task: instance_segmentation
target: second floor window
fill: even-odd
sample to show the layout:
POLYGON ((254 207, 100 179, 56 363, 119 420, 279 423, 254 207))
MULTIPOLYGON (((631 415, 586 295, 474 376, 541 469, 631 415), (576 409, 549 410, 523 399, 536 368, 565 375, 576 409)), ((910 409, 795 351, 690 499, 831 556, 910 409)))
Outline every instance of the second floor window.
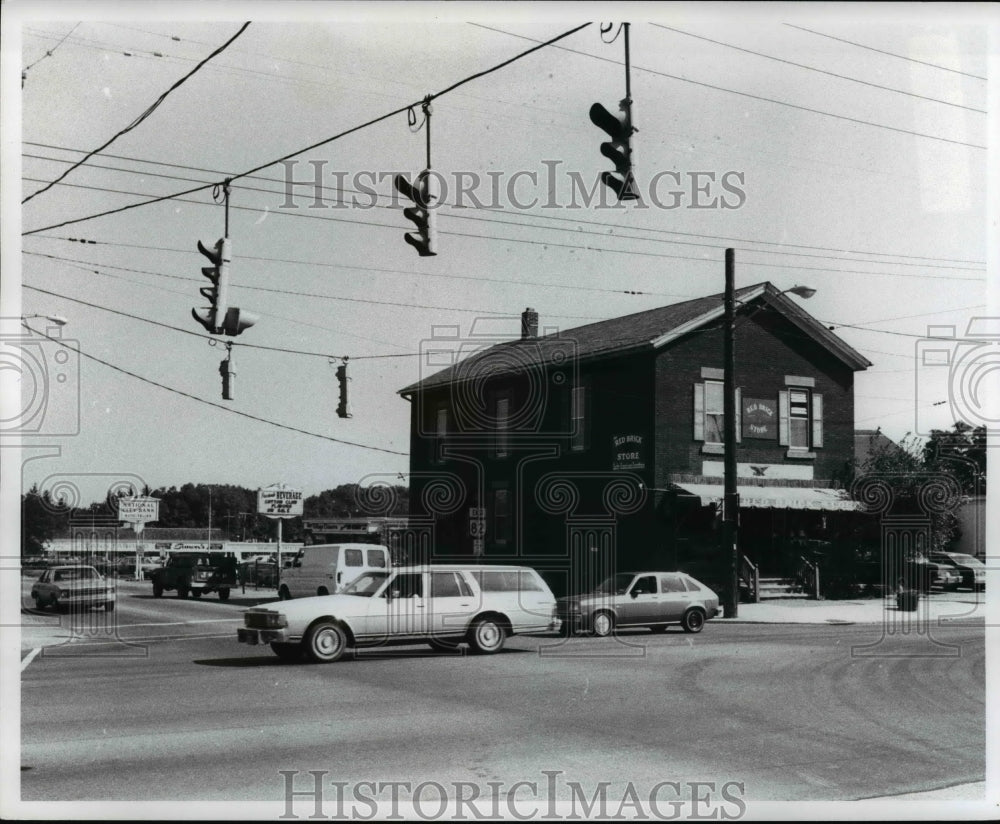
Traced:
POLYGON ((496 396, 495 403, 495 457, 503 457, 507 456, 509 449, 510 396, 506 393, 496 396))
POLYGON ((448 432, 448 408, 441 406, 436 411, 432 460, 436 462, 441 462, 444 460, 443 449, 448 432))
MULTIPOLYGON (((707 380, 703 382, 694 384, 694 440, 701 441, 710 448, 723 446, 725 442, 724 387, 723 381, 707 380)), ((736 442, 741 442, 741 420, 740 407, 742 400, 741 388, 736 388, 736 442)))
POLYGON ((509 490, 505 488, 498 488, 493 490, 493 538, 495 543, 505 544, 509 538, 510 518, 509 490))
POLYGON ((779 392, 779 443, 789 448, 790 452, 805 452, 823 446, 823 396, 810 388, 797 386, 791 386, 779 392))

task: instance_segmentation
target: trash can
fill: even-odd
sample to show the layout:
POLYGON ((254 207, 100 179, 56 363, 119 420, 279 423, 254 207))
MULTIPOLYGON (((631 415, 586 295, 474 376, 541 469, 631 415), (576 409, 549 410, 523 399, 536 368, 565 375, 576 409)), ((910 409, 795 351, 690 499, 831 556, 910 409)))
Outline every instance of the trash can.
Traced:
POLYGON ((898 611, 917 611, 919 600, 919 591, 910 589, 899 592, 896 597, 898 611))

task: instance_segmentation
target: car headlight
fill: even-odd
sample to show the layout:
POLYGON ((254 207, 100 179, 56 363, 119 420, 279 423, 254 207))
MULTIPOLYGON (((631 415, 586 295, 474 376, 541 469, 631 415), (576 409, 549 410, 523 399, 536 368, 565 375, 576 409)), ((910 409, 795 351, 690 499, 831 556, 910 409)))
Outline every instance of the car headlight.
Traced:
POLYGON ((69 597, 70 595, 70 591, 65 589, 61 589, 60 592, 60 597, 69 597))
POLYGON ((280 613, 271 611, 260 611, 256 612, 246 612, 244 615, 244 623, 246 628, 265 629, 274 629, 285 628, 289 625, 286 616, 280 613))

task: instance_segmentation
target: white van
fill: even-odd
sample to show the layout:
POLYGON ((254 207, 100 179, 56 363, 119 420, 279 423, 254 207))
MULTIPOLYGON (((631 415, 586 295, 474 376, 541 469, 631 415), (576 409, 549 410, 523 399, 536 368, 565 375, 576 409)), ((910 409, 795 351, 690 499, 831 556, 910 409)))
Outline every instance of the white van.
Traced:
POLYGON ((353 581, 362 573, 374 570, 388 571, 390 564, 388 547, 382 545, 352 544, 328 544, 304 546, 297 553, 289 566, 281 570, 281 583, 279 589, 279 599, 286 600, 292 598, 332 594, 353 581))

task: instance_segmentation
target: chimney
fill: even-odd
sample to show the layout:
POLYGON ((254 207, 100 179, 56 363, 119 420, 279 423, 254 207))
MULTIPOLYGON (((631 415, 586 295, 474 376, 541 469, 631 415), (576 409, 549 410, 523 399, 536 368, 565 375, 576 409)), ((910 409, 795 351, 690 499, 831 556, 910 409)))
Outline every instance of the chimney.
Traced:
POLYGON ((538 313, 533 309, 529 307, 522 314, 522 323, 521 340, 537 338, 538 334, 538 313))

